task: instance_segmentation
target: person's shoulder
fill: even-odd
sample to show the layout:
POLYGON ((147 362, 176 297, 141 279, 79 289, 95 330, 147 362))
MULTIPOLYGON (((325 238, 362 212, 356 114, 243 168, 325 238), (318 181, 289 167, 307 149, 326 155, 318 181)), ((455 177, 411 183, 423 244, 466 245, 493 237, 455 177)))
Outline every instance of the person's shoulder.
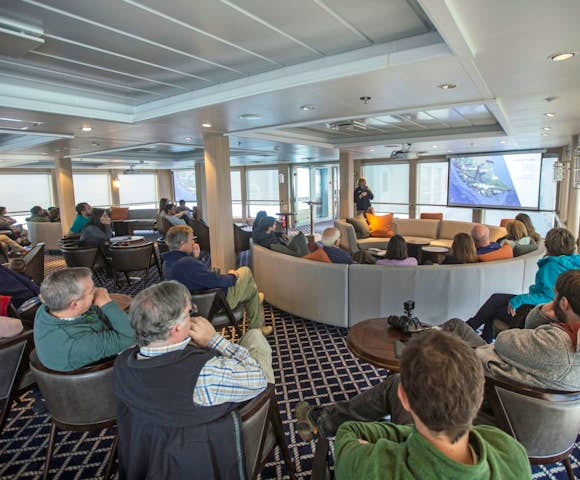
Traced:
POLYGON ((477 436, 479 440, 483 445, 487 452, 488 459, 502 457, 508 460, 514 469, 518 458, 522 468, 529 472, 529 466, 527 454, 525 448, 514 438, 505 432, 496 427, 487 425, 477 425, 472 428, 471 434, 477 436))

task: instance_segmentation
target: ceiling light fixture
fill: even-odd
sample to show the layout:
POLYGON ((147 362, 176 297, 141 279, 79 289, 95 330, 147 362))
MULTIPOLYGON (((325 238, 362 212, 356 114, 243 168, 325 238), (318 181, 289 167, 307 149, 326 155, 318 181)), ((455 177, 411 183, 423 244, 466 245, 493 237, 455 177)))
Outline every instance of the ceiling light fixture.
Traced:
POLYGON ((315 105, 307 104, 306 105, 299 106, 300 110, 307 111, 311 111, 316 109, 315 105))
POLYGON ((548 57, 549 60, 557 62, 568 60, 572 58, 576 55, 576 52, 572 51, 568 51, 566 52, 561 52, 553 54, 548 57))
POLYGON ((547 101, 545 102, 550 103, 559 99, 559 97, 557 96, 549 96, 545 98, 544 97, 544 101, 547 101))
POLYGON ((549 118, 553 118, 557 115, 556 114, 552 112, 548 112, 544 114, 545 116, 545 117, 549 118))
POLYGON ((80 129, 84 132, 90 132, 92 131, 92 127, 88 126, 84 126, 80 129))
POLYGON ((447 90, 456 88, 457 85, 452 83, 444 83, 439 85, 438 84, 438 88, 442 89, 443 90, 447 90))
POLYGON ((499 142, 501 143, 499 144, 503 144, 501 145, 508 143, 504 140, 503 140, 499 142))
POLYGON ((543 130, 547 132, 551 131, 552 129, 551 127, 545 126, 547 127, 543 127, 543 130))
POLYGON ((200 125, 204 128, 211 128, 212 126, 212 124, 208 123, 203 123, 200 125))
POLYGON ((192 137, 184 137, 184 140, 189 142, 192 141, 192 137))
POLYGON ((545 137, 549 136, 549 134, 545 132, 544 131, 541 135, 545 137))
POLYGON ((360 100, 364 102, 365 105, 369 103, 368 102, 372 99, 371 98, 370 96, 362 96, 361 95, 360 100))
POLYGON ((261 118, 261 116, 260 114, 252 113, 244 113, 246 114, 242 114, 238 117, 241 119, 248 120, 256 120, 261 118))
POLYGON ((437 149, 439 147, 437 145, 433 145, 432 147, 433 149, 437 149))

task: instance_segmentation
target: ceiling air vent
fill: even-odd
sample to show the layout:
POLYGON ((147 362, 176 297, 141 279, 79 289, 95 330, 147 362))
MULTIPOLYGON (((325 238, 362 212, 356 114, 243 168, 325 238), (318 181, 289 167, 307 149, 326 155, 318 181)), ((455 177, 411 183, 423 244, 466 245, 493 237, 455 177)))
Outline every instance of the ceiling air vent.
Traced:
POLYGON ((327 128, 332 130, 339 131, 364 131, 367 129, 367 125, 364 121, 356 120, 341 120, 343 121, 338 121, 326 124, 327 128))
POLYGON ((44 39, 42 38, 43 32, 42 28, 16 21, 15 20, 0 16, 0 54, 17 58, 23 57, 28 52, 35 49, 44 44, 44 39))

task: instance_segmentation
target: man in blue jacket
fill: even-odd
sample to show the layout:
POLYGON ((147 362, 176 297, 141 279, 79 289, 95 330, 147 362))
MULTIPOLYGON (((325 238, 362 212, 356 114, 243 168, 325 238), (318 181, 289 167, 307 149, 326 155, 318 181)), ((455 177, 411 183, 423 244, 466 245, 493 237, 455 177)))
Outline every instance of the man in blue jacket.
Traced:
POLYGON ((245 303, 245 307, 250 323, 250 328, 260 328, 264 335, 272 334, 272 327, 263 325, 264 319, 259 292, 251 271, 248 267, 242 267, 236 270, 230 270, 227 274, 221 275, 212 271, 200 260, 200 246, 194 241, 193 230, 188 225, 178 225, 169 229, 166 235, 166 242, 170 251, 163 255, 163 268, 165 279, 178 281, 184 285, 192 292, 216 288, 222 288, 226 293, 226 297, 229 305, 234 308, 241 303, 245 303))

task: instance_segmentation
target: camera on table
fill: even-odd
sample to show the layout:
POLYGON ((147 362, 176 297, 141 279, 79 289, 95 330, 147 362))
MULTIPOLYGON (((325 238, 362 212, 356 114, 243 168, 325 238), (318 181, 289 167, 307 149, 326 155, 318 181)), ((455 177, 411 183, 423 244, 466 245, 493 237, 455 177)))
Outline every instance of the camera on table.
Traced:
POLYGON ((405 333, 411 333, 422 330, 422 328, 418 318, 413 316, 412 314, 415 307, 415 302, 412 300, 408 300, 404 302, 404 309, 405 315, 401 316, 391 315, 387 317, 388 324, 397 329, 405 333))

